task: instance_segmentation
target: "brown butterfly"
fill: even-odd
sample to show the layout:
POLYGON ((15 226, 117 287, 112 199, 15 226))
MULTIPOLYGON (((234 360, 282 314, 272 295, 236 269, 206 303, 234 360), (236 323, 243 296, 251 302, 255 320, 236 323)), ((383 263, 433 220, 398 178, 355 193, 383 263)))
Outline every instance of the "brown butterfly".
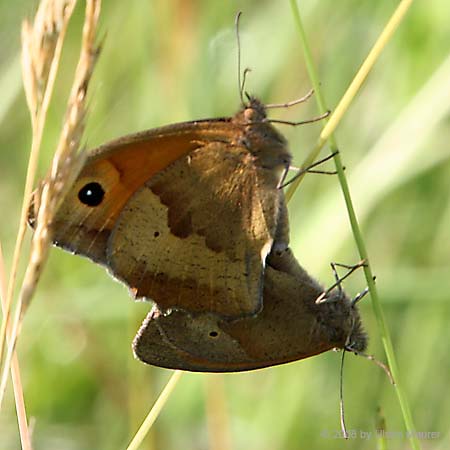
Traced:
POLYGON ((178 310, 163 314, 155 306, 145 320, 133 343, 134 355, 143 362, 165 368, 212 372, 230 372, 256 369, 285 363, 305 358, 336 348, 359 352, 364 352, 368 340, 362 328, 357 308, 338 287, 327 294, 326 302, 317 305, 316 301, 323 292, 322 288, 298 263, 289 249, 270 254, 264 277, 264 307, 257 316, 226 320, 208 312, 194 313, 178 310))
MULTIPOLYGON (((161 311, 177 309, 194 313, 208 312, 226 318, 234 318, 257 314, 262 308, 266 258, 273 249, 283 249, 288 247, 288 223, 284 197, 279 185, 290 165, 291 156, 284 138, 267 120, 265 108, 256 98, 249 98, 249 102, 234 117, 194 121, 166 126, 123 137, 97 148, 88 157, 76 181, 69 191, 53 222, 54 244, 105 266, 113 276, 125 283, 136 297, 154 300, 161 311)), ((30 223, 34 222, 34 211, 30 209, 30 223)))

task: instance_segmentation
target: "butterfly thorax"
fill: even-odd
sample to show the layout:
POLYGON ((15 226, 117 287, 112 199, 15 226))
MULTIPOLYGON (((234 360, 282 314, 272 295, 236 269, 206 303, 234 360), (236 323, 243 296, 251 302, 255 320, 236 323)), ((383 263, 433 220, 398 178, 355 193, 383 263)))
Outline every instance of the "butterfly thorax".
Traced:
POLYGON ((248 104, 233 117, 232 123, 241 131, 235 135, 235 144, 245 146, 250 152, 254 158, 255 164, 260 167, 279 174, 289 167, 292 159, 292 156, 288 148, 286 139, 277 131, 267 118, 265 106, 256 98, 251 97, 248 104))

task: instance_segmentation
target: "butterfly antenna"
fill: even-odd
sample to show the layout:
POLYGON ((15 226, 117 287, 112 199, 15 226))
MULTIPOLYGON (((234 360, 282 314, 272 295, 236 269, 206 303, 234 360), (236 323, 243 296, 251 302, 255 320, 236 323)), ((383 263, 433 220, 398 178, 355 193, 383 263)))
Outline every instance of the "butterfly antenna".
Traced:
POLYGON ((238 83, 238 87, 240 98, 241 103, 244 108, 245 104, 243 96, 243 87, 245 82, 246 74, 248 71, 247 69, 244 71, 243 80, 241 80, 241 50, 240 35, 239 28, 240 18, 242 14, 242 11, 239 11, 236 16, 235 21, 235 26, 237 46, 237 53, 238 83))
POLYGON ((245 91, 245 86, 247 78, 247 74, 252 71, 251 70, 250 68, 246 68, 243 73, 243 77, 241 86, 240 91, 241 101, 244 93, 248 100, 249 101, 251 100, 251 96, 245 91))
POLYGON ((345 419, 344 409, 343 388, 343 375, 344 363, 345 351, 343 351, 342 354, 340 369, 340 380, 339 393, 340 415, 340 421, 342 433, 344 438, 348 440, 348 433, 346 428, 345 419))

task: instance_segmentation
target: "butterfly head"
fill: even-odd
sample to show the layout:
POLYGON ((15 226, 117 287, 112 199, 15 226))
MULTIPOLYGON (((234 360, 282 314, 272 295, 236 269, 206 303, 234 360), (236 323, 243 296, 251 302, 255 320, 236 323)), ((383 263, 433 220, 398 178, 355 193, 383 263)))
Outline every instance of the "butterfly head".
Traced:
POLYGON ((366 350, 367 346, 368 337, 362 326, 361 319, 358 311, 355 306, 351 306, 350 315, 351 319, 351 326, 349 335, 347 337, 347 341, 345 347, 346 350, 359 352, 363 352, 366 350))
POLYGON ((267 119, 266 109, 264 104, 260 100, 252 96, 248 96, 248 103, 245 104, 241 112, 243 120, 244 121, 250 124, 251 123, 265 122, 267 119))
POLYGON ((367 346, 367 335, 363 328, 358 308, 353 304, 344 291, 336 288, 329 293, 326 301, 318 305, 319 317, 326 317, 326 322, 333 335, 330 340, 336 342, 336 347, 350 351, 363 352, 367 346))

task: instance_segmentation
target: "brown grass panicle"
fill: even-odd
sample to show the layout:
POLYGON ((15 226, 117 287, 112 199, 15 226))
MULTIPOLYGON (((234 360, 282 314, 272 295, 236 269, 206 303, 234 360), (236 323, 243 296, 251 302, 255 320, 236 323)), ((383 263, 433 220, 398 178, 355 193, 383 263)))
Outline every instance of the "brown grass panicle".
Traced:
MULTIPOLYGON (((79 151, 86 115, 86 95, 99 50, 95 41, 98 20, 101 4, 101 0, 87 0, 80 55, 76 69, 61 133, 49 171, 34 196, 36 215, 36 222, 28 264, 19 293, 0 384, 0 406, 4 395, 15 344, 24 315, 30 302, 46 259, 51 241, 51 222, 68 186, 75 179, 84 160, 84 153, 79 151)), ((22 28, 22 65, 24 86, 32 124, 32 141, 20 223, 9 283, 0 339, 0 351, 2 354, 9 320, 16 274, 26 227, 26 220, 42 137, 48 107, 51 97, 67 25, 77 0, 42 0, 33 22, 24 21, 22 28)))

